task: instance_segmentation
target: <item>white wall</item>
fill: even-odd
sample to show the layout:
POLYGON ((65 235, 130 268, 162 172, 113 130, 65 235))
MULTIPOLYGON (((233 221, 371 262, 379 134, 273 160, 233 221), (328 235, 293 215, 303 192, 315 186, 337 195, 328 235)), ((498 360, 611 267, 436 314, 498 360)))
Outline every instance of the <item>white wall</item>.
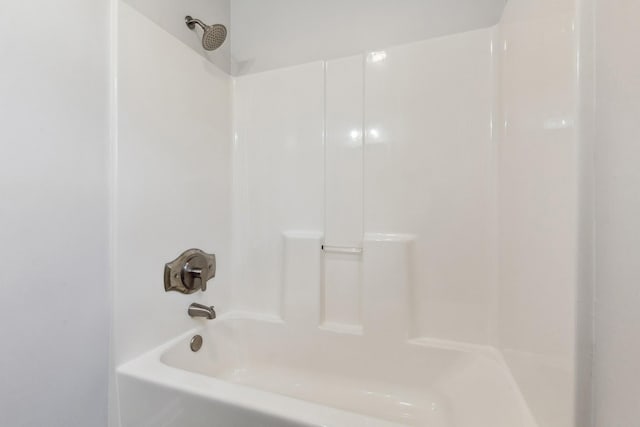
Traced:
POLYGON ((640 3, 633 0, 598 0, 597 5, 597 130, 596 153, 597 184, 596 188, 597 212, 596 302, 595 391, 594 395, 596 427, 636 426, 640 417, 640 371, 637 364, 640 359, 640 260, 640 145, 639 141, 640 129, 640 26, 640 3))
POLYGON ((7 426, 105 426, 107 421, 108 335, 109 326, 108 291, 108 210, 107 201, 108 121, 109 91, 108 87, 109 1, 62 0, 57 2, 0 2, 0 181, 0 258, 4 264, 0 274, 0 333, 4 340, 0 357, 0 424, 7 426))

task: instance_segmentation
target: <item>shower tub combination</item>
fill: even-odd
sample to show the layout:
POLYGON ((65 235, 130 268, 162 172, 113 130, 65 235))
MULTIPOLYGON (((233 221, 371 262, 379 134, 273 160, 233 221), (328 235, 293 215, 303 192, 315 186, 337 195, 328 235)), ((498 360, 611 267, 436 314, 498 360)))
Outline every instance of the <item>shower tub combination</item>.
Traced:
MULTIPOLYGON (((189 52, 165 32, 123 7, 119 23, 125 34, 140 32, 144 37, 121 37, 118 82, 123 118, 135 117, 168 87, 166 109, 129 128, 127 119, 120 122, 119 203, 115 305, 117 408, 120 427, 563 427, 574 424, 577 325, 576 290, 578 210, 577 112, 575 98, 577 53, 574 14, 528 19, 534 2, 510 0, 499 25, 335 59, 324 60, 231 78, 189 52), (229 311, 209 321, 185 319, 187 300, 167 297, 153 283, 163 262, 186 243, 219 252, 224 276, 211 285, 233 289, 231 300, 199 294, 199 300, 229 311), (151 42, 186 55, 139 55, 151 42), (158 173, 141 186, 129 185, 128 178, 140 176, 141 164, 158 173), (176 197, 176 210, 157 215, 157 208, 166 205, 167 194, 176 197), (203 193, 209 205, 181 216, 203 193), (204 338, 201 350, 194 352, 189 345, 196 334, 204 338), (193 167, 193 154, 218 166, 193 167), (136 325, 143 304, 151 321, 136 325), (192 151, 176 140, 201 141, 192 151), (147 154, 159 147, 164 151, 156 158, 147 154), (139 194, 150 197, 146 212, 139 194), (149 256, 132 259, 153 246, 149 256), (140 129, 148 121, 147 139, 140 129)), ((186 17, 187 28, 196 30, 205 50, 219 49, 227 37, 226 28, 186 17)), ((207 278, 211 264, 183 270, 207 278)))
POLYGON ((175 339, 120 367, 118 373, 122 426, 240 426, 285 427, 291 426, 376 427, 422 426, 427 427, 481 426, 492 427, 531 427, 535 425, 500 355, 489 348, 422 340, 392 343, 319 329, 314 333, 296 329, 280 321, 230 314, 175 339), (204 342, 201 351, 191 352, 190 341, 195 334, 201 334, 204 342))

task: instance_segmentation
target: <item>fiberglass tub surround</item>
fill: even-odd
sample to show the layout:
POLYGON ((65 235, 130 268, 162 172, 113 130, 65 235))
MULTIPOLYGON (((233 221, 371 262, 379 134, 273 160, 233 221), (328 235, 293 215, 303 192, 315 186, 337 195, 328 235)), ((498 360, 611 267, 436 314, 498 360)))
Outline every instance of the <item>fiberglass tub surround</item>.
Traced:
MULTIPOLYGON (((180 195, 186 204, 201 194, 196 184, 211 180, 217 199, 198 212, 198 222, 187 221, 152 251, 153 260, 135 273, 153 276, 181 249, 196 246, 217 254, 218 273, 204 294, 168 295, 156 281, 126 297, 157 301, 156 324, 121 327, 118 378, 121 426, 163 425, 170 426, 295 426, 574 427, 577 194, 576 125, 576 88, 578 50, 575 5, 566 1, 544 10, 530 8, 527 0, 510 0, 498 25, 284 68, 257 59, 253 66, 274 69, 232 78, 209 68, 210 64, 197 53, 185 48, 135 10, 121 3, 119 13, 122 33, 144 30, 146 43, 130 39, 120 47, 121 87, 136 87, 140 97, 122 97, 125 108, 140 108, 142 98, 196 67, 196 79, 181 96, 188 100, 202 83, 211 96, 198 98, 198 121, 208 119, 202 108, 217 111, 215 127, 201 126, 190 148, 208 150, 217 168, 184 168, 171 185, 192 190, 180 195), (167 44, 185 58, 182 65, 137 58, 149 43, 167 44), (188 304, 216 305, 216 320, 194 320, 185 315, 188 304), (195 334, 203 336, 203 348, 194 354, 188 345, 195 334), (154 81, 139 87, 145 67, 155 70, 154 81), (220 106, 224 100, 234 107, 230 113, 220 106)), ((173 155, 154 161, 158 175, 179 156, 187 166, 200 165, 150 128, 126 122, 123 130, 132 151, 158 138, 173 155)), ((190 123, 189 110, 175 105, 176 124, 190 123)), ((157 224, 170 227, 172 211, 156 217, 157 224)), ((161 186, 149 192, 161 204, 161 186)))

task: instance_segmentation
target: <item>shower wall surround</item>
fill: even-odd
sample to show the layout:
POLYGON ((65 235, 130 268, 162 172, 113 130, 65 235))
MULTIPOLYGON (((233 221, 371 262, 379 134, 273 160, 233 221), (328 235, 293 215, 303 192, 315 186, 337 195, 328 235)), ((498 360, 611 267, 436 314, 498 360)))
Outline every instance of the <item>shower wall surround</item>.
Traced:
POLYGON ((291 322, 346 333, 393 339, 423 339, 470 343, 499 349, 540 426, 554 427, 574 426, 578 410, 575 405, 578 333, 578 271, 578 228, 585 211, 579 213, 579 67, 578 5, 570 1, 532 8, 528 1, 510 1, 499 26, 385 49, 365 54, 242 76, 235 79, 234 233, 235 257, 233 299, 234 307, 291 322), (362 253, 319 252, 320 245, 363 248, 362 253))
POLYGON ((231 311, 283 322, 304 331, 317 328, 391 343, 406 340, 494 352, 508 368, 539 427, 569 427, 584 417, 575 404, 578 338, 583 319, 579 317, 579 225, 590 213, 580 207, 580 76, 577 58, 582 54, 578 26, 579 5, 569 0, 534 5, 530 0, 510 0, 499 25, 353 55, 231 78, 128 5, 120 2, 119 44, 118 173, 114 351, 117 365, 191 328, 194 322, 183 314, 188 303, 197 300, 231 311), (188 297, 159 293, 158 267, 182 250, 195 245, 218 254, 219 275, 206 295, 188 297), (150 255, 137 264, 129 261, 144 250, 150 255))
POLYGON ((496 266, 495 248, 496 240, 495 142, 491 140, 493 85, 493 61, 491 56, 493 29, 486 29, 388 49, 384 60, 375 53, 368 56, 366 71, 365 110, 366 119, 365 166, 365 233, 402 234, 415 235, 412 249, 410 294, 411 336, 435 338, 483 344, 490 341, 489 313, 495 300, 496 266))
MULTIPOLYGON (((120 2, 118 12, 117 87, 117 150, 114 212, 113 271, 114 279, 112 343, 112 363, 116 366, 145 352, 192 327, 194 322, 186 315, 187 307, 193 302, 219 306, 221 312, 229 307, 230 224, 231 132, 231 78, 213 64, 186 46, 129 5, 120 2), (163 292, 163 266, 185 250, 196 247, 217 254, 220 265, 215 281, 205 294, 184 295, 163 292)), ((112 391, 110 425, 117 426, 117 399, 112 391)))
MULTIPOLYGON (((235 229, 245 230, 247 247, 244 256, 248 267, 235 270, 252 272, 255 276, 235 281, 234 301, 244 309, 280 315, 283 286, 282 274, 283 254, 287 239, 308 237, 310 245, 319 248, 320 235, 326 245, 357 248, 382 241, 406 245, 406 267, 396 271, 397 277, 383 286, 395 289, 406 275, 406 297, 411 299, 406 335, 485 343, 489 341, 488 317, 495 294, 495 149, 491 137, 492 73, 492 29, 398 47, 367 56, 362 55, 236 78, 236 172, 234 193, 241 204, 234 211, 248 213, 235 229)), ((369 251, 359 254, 323 254, 322 274, 311 274, 305 281, 316 281, 323 276, 321 288, 315 291, 323 305, 322 320, 328 326, 359 330, 362 326, 363 292, 370 288, 363 280, 363 260, 369 251)), ((386 319, 394 314, 381 312, 386 319)))
POLYGON ((270 73, 252 75, 235 81, 234 100, 234 123, 233 208, 234 284, 232 289, 235 308, 274 315, 281 314, 283 275, 283 232, 298 231, 319 233, 323 228, 324 153, 323 148, 323 63, 316 63, 270 73))
POLYGON ((196 301, 206 303, 214 299, 224 307, 228 298, 225 294, 230 287, 226 282, 228 271, 223 265, 229 257, 231 126, 230 104, 231 82, 227 75, 176 40, 129 6, 122 3, 119 12, 119 25, 123 33, 136 36, 120 39, 118 61, 118 135, 116 232, 114 344, 117 364, 174 336, 191 326, 191 320, 184 314, 189 303, 196 301), (215 285, 207 293, 187 296, 164 293, 162 283, 163 265, 190 247, 198 247, 217 254, 223 267, 219 269, 215 285))
POLYGON ((577 362, 579 281, 578 230, 581 214, 588 218, 590 211, 578 211, 580 201, 579 112, 579 39, 576 2, 570 1, 541 2, 533 8, 529 1, 515 0, 507 4, 501 26, 500 104, 502 109, 499 131, 499 260, 500 264, 498 325, 499 346, 523 394, 541 426, 573 426, 577 362))

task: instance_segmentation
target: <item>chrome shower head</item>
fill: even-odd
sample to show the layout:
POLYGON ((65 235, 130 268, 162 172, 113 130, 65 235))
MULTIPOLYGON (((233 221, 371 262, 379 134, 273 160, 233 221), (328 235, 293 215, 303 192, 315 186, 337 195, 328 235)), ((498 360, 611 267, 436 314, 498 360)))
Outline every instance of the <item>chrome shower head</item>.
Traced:
POLYGON ((202 41, 202 45, 205 50, 210 51, 218 49, 224 42, 227 36, 227 30, 225 26, 220 24, 215 24, 210 26, 203 23, 201 20, 193 18, 190 16, 186 16, 184 20, 189 29, 194 29, 196 25, 200 26, 204 32, 202 41))

